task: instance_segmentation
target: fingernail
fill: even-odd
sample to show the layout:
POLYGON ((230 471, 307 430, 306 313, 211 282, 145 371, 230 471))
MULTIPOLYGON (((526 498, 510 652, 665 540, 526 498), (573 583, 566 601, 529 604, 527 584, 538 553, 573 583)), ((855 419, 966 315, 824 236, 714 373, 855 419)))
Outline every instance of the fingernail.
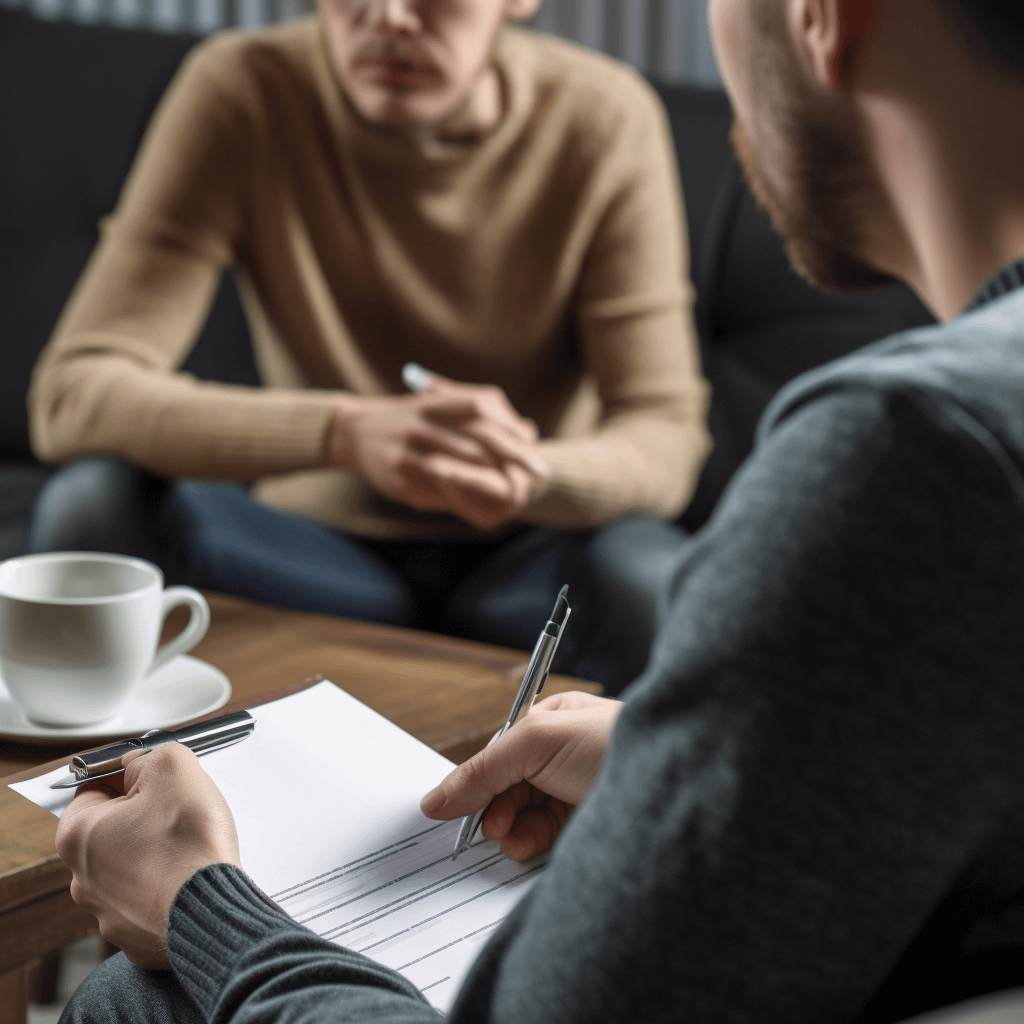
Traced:
POLYGON ((435 813, 441 809, 446 802, 445 794, 441 787, 437 787, 425 795, 421 800, 421 811, 428 816, 435 813))

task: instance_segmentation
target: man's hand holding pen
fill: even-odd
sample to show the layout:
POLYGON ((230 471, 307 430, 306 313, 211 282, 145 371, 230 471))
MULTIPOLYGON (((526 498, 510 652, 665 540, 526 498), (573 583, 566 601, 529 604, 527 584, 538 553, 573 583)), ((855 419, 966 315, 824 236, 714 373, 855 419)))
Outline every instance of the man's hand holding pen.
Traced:
POLYGON ((166 934, 171 903, 182 885, 197 871, 213 862, 241 865, 237 836, 231 812, 218 788, 200 764, 194 752, 181 744, 169 743, 141 756, 142 752, 124 755, 125 773, 83 785, 58 822, 56 851, 72 872, 71 897, 98 919, 102 936, 122 949, 133 963, 149 969, 167 969, 166 934))
POLYGON ((623 703, 575 691, 550 697, 540 702, 512 729, 456 769, 422 799, 421 808, 429 818, 444 820, 465 816, 491 804, 480 825, 484 838, 499 842, 502 853, 520 862, 550 849, 573 809, 583 800, 598 775, 611 734, 623 703))

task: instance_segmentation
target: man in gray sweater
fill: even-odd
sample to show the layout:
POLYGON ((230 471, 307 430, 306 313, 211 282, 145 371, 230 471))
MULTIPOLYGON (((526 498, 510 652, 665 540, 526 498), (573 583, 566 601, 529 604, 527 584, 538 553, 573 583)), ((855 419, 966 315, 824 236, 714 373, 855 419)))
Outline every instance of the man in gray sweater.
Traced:
MULTIPOLYGON (((423 799, 429 816, 450 819, 491 802, 483 832, 520 860, 557 841, 546 872, 500 928, 472 970, 451 1017, 458 1022, 620 1021, 775 1022, 889 1021, 960 998, 1024 983, 1024 207, 1024 7, 1018 0, 710 0, 711 24, 721 67, 736 110, 736 145, 797 266, 821 284, 845 289, 896 276, 910 283, 943 324, 890 339, 794 382, 766 413, 757 448, 711 521, 679 557, 653 662, 620 703, 581 696, 554 698, 423 799)), ((94 973, 67 1010, 67 1021, 433 1021, 437 1014, 403 977, 317 937, 268 903, 241 872, 230 811, 191 753, 167 746, 127 767, 125 798, 96 787, 75 799, 58 829, 58 850, 74 872, 73 894, 125 952, 94 973)))

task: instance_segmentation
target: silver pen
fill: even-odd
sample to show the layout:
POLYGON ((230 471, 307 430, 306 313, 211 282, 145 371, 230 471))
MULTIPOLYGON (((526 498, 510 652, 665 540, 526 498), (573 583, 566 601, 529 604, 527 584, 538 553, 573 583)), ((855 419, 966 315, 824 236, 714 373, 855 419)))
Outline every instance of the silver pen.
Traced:
MULTIPOLYGON (((490 740, 492 744, 529 712, 546 679, 563 631, 571 610, 567 601, 568 586, 563 586, 559 593, 551 616, 545 625, 534 648, 520 687, 506 722, 500 731, 490 740)), ((452 857, 452 862, 470 846, 487 808, 485 807, 464 818, 452 857)))
POLYGON ((69 764, 70 775, 51 784, 52 789, 73 788, 85 783, 115 775, 123 771, 121 757, 136 750, 146 753, 163 744, 177 742, 189 747, 198 755, 239 742, 251 734, 255 727, 255 719, 245 710, 173 731, 158 729, 152 730, 139 737, 114 742, 73 756, 69 764))

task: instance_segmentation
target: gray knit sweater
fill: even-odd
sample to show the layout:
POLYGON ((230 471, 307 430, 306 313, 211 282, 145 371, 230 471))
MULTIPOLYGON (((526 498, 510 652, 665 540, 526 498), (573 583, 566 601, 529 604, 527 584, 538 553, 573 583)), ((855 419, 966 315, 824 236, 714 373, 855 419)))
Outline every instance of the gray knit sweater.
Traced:
MULTIPOLYGON (((729 489, 711 523, 681 552, 651 666, 631 689, 601 778, 560 839, 546 873, 486 947, 452 1014, 457 1022, 814 1022, 891 1020, 975 992, 1024 982, 1024 291, 1021 264, 992 279, 970 311, 953 323, 897 336, 794 382, 767 411, 756 451, 729 489)), ((315 937, 264 902, 235 870, 214 866, 187 882, 172 910, 168 949, 177 978, 211 1022, 428 1021, 437 1015, 402 977, 315 937)))

